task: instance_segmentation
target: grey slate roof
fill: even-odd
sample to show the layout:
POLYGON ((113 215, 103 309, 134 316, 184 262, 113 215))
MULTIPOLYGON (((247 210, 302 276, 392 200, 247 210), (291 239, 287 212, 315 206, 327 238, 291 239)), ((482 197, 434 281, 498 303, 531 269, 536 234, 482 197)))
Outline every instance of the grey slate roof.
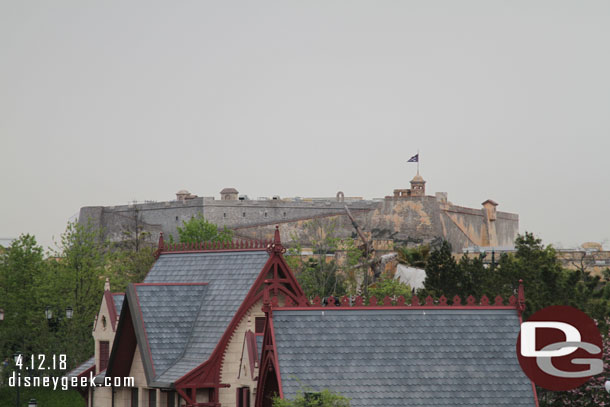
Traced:
POLYGON ((77 376, 95 365, 95 356, 93 356, 66 374, 66 377, 77 377, 77 376))
POLYGON ((351 406, 395 406, 535 406, 531 383, 521 370, 517 360, 515 347, 519 328, 519 321, 516 310, 433 310, 429 309, 385 310, 339 310, 283 311, 279 309, 272 312, 280 373, 285 397, 292 398, 302 385, 316 391, 328 388, 352 399, 351 406))
POLYGON ((196 285, 135 285, 147 340, 152 358, 155 372, 160 373, 164 372, 183 352, 193 329, 193 324, 198 314, 207 289, 207 285, 198 284, 196 285))
POLYGON ((113 300, 116 310, 117 316, 120 315, 124 298, 124 294, 112 294, 113 298, 113 300))
MULTIPOLYGON (((236 312, 270 256, 265 250, 249 251, 206 252, 182 254, 165 253, 161 255, 145 278, 144 283, 208 282, 204 293, 200 297, 200 308, 192 326, 192 331, 184 348, 184 353, 170 363, 166 371, 156 368, 156 376, 154 380, 158 385, 172 383, 207 360, 218 343, 236 312)), ((155 354, 162 347, 150 347, 154 359, 163 360, 162 365, 166 364, 170 356, 159 356, 155 354)), ((149 342, 163 341, 154 334, 148 336, 149 342)))

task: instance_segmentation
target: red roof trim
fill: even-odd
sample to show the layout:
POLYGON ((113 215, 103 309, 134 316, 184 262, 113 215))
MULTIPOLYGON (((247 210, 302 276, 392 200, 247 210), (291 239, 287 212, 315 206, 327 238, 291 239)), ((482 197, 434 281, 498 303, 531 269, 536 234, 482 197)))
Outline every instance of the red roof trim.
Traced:
MULTIPOLYGON (((265 290, 265 285, 276 279, 267 280, 267 275, 270 271, 274 271, 274 278, 279 272, 278 268, 282 269, 285 275, 282 279, 287 284, 294 290, 294 293, 288 293, 284 290, 277 290, 284 292, 286 296, 291 295, 297 298, 304 297, 303 291, 282 256, 282 244, 278 241, 270 245, 267 250, 270 256, 228 326, 209 358, 209 359, 182 377, 175 381, 175 387, 188 388, 196 387, 198 383, 207 382, 220 382, 220 371, 222 366, 225 350, 229 343, 237 326, 246 315, 248 311, 256 302, 262 298, 265 290)), ((275 240, 279 240, 279 232, 276 231, 276 235, 275 240)))
POLYGON ((493 304, 486 295, 482 296, 479 301, 471 295, 467 297, 465 302, 462 306, 462 298, 456 295, 452 300, 452 305, 448 304, 448 299, 443 295, 437 300, 430 296, 426 297, 423 305, 415 294, 410 300, 410 305, 402 295, 395 299, 387 296, 380 301, 374 296, 369 298, 369 304, 365 304, 364 298, 360 296, 353 298, 345 296, 337 301, 334 297, 329 297, 327 306, 323 306, 320 297, 316 297, 311 304, 305 301, 295 303, 292 298, 287 298, 283 307, 279 307, 277 298, 273 297, 270 304, 274 309, 296 309, 294 310, 315 309, 325 310, 334 309, 357 309, 361 310, 374 309, 486 309, 516 309, 520 316, 525 308, 525 296, 524 292, 523 281, 519 280, 518 297, 512 296, 509 298, 508 305, 504 305, 504 299, 499 295, 494 298, 493 304))
MULTIPOLYGON (((137 303, 138 310, 144 333, 145 337, 148 354, 153 372, 153 376, 156 376, 156 373, 151 351, 144 319, 143 316, 139 299, 138 293, 136 287, 134 287, 134 291, 137 303)), ((134 284, 134 286, 135 286, 139 284, 134 284)))
POLYGON ((229 249, 207 250, 180 250, 164 251, 160 253, 161 255, 166 254, 174 254, 197 253, 213 253, 236 252, 244 252, 261 251, 265 251, 265 248, 254 248, 250 249, 229 249))
POLYGON ((161 232, 159 236, 158 247, 154 254, 156 259, 161 255, 165 253, 185 253, 208 252, 244 251, 265 250, 272 243, 258 240, 237 240, 229 242, 208 242, 167 244, 164 242, 163 233, 161 232))
POLYGON ((363 310, 367 311, 382 310, 433 310, 437 309, 446 310, 515 310, 515 307, 511 306, 351 306, 353 307, 338 306, 340 307, 332 306, 291 307, 272 307, 273 311, 310 310, 333 311, 348 311, 353 310, 358 311, 363 310))
POLYGON ((106 305, 108 309, 110 318, 110 322, 112 329, 113 332, 116 331, 117 312, 113 297, 115 295, 108 291, 104 291, 104 298, 106 302, 106 305))
POLYGON ((132 285, 137 286, 200 286, 207 285, 210 283, 206 282, 200 282, 196 283, 135 283, 132 285))
POLYGON ((253 381, 254 379, 255 369, 259 363, 258 356, 258 352, 256 340, 256 335, 250 330, 248 330, 245 335, 245 341, 247 346, 249 362, 251 377, 253 381))

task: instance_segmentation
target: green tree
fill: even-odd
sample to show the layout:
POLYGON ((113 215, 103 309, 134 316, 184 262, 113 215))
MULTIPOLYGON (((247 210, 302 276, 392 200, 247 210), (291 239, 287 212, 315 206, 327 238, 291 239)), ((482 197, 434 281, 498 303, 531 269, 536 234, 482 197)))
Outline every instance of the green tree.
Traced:
POLYGON ((493 273, 493 270, 486 268, 481 257, 471 258, 464 254, 458 263, 459 274, 462 279, 462 289, 460 293, 461 296, 465 296, 472 295, 478 298, 485 294, 492 298, 495 296, 493 292, 488 292, 488 286, 490 282, 490 273, 493 273))
MULTIPOLYGON (((220 242, 231 242, 233 238, 233 232, 225 227, 221 229, 216 225, 206 220, 201 213, 187 221, 183 221, 183 226, 177 228, 180 243, 220 242)), ((170 235, 170 241, 173 239, 170 235)))
POLYGON ((106 266, 106 275, 110 280, 112 292, 120 292, 124 291, 129 283, 138 283, 143 281, 146 275, 151 268, 155 260, 154 254, 156 249, 150 246, 141 246, 138 251, 124 247, 113 250, 109 253, 106 266))
POLYGON ((304 260, 300 243, 295 244, 289 251, 287 257, 289 265, 294 272, 307 297, 311 298, 318 296, 322 298, 332 296, 341 296, 346 294, 351 271, 356 267, 358 257, 356 253, 358 250, 353 242, 338 238, 335 233, 336 226, 335 222, 323 219, 316 219, 304 224, 301 236, 292 235, 292 240, 296 242, 305 242, 311 245, 312 255, 304 260), (345 257, 342 266, 337 262, 335 253, 345 251, 345 257))
POLYGON ((382 277, 369 287, 368 293, 370 297, 375 296, 380 304, 386 296, 395 299, 402 296, 408 301, 412 295, 411 287, 388 275, 383 275, 382 277))
POLYGON ((403 264, 422 269, 426 268, 427 264, 430 254, 431 250, 429 245, 422 245, 415 247, 410 247, 402 246, 395 248, 398 255, 398 261, 403 264))
POLYGON ((287 399, 282 399, 277 396, 273 398, 273 407, 350 407, 350 399, 347 398, 339 394, 324 388, 321 392, 317 392, 300 390, 293 400, 287 399))
POLYGON ((43 300, 40 296, 40 287, 43 282, 46 267, 43 257, 43 248, 38 245, 34 236, 24 233, 0 254, 0 306, 4 311, 4 321, 0 322, 0 354, 2 358, 1 363, 5 357, 11 357, 17 350, 26 354, 47 352, 47 345, 46 338, 48 334, 44 315, 43 300))
POLYGON ((64 310, 69 306, 73 308, 73 318, 69 321, 65 320, 59 331, 65 334, 58 346, 57 352, 67 353, 70 357, 71 366, 90 357, 93 344, 91 333, 95 316, 99 310, 108 263, 109 249, 108 243, 102 239, 101 231, 94 228, 89 224, 69 223, 61 238, 59 246, 54 252, 55 261, 51 261, 47 272, 46 283, 40 295, 46 303, 56 310, 64 310))
POLYGON ((430 295, 434 297, 439 297, 443 295, 449 299, 456 295, 463 296, 466 287, 464 274, 454 259, 451 252, 451 246, 447 241, 443 241, 439 249, 435 250, 430 254, 426 267, 426 278, 424 282, 425 291, 418 293, 420 295, 430 295))

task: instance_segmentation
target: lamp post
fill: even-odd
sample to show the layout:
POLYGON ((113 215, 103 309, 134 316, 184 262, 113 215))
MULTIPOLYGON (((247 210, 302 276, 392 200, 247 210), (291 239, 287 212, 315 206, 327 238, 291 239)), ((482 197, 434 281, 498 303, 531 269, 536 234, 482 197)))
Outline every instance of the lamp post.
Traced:
MULTIPOLYGON (((46 306, 45 311, 45 317, 47 320, 49 326, 53 329, 57 329, 63 318, 61 311, 56 314, 58 315, 54 317, 54 312, 51 306, 46 306)), ((72 319, 73 315, 73 309, 71 306, 67 306, 65 310, 65 319, 72 319)))
POLYGON ((0 310, 0 322, 4 320, 4 311, 1 307, 0 310))
MULTIPOLYGON (((16 406, 19 407, 20 403, 20 388, 18 383, 16 383, 17 398, 16 402, 16 406)), ((20 360, 21 357, 21 362, 23 362, 22 355, 18 352, 13 355, 14 361, 16 365, 20 360)))

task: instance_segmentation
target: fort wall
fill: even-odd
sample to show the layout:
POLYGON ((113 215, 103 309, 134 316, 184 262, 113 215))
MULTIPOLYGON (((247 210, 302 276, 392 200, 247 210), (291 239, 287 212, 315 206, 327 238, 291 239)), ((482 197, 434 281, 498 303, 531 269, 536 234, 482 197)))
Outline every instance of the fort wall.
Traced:
POLYGON ((210 197, 195 197, 182 190, 182 196, 192 196, 192 198, 165 202, 157 202, 106 207, 85 207, 80 210, 79 222, 85 223, 90 219, 93 226, 101 228, 106 238, 112 241, 120 241, 135 235, 136 230, 147 232, 151 243, 157 241, 160 231, 167 237, 171 235, 177 240, 177 227, 200 213, 209 221, 222 227, 232 228, 239 237, 268 240, 272 238, 275 224, 281 226, 283 238, 289 244, 294 236, 303 245, 307 244, 303 233, 305 223, 315 219, 334 224, 336 236, 343 238, 358 237, 345 209, 346 205, 366 236, 375 240, 391 240, 398 244, 415 245, 441 239, 449 241, 456 252, 466 247, 479 246, 512 246, 518 232, 518 214, 495 211, 497 204, 489 199, 478 209, 457 206, 448 201, 446 193, 439 193, 435 196, 425 195, 425 189, 421 194, 396 194, 377 200, 348 199, 339 194, 337 198, 297 199, 269 199, 261 200, 237 199, 237 191, 233 194, 235 198, 218 200, 210 197))

